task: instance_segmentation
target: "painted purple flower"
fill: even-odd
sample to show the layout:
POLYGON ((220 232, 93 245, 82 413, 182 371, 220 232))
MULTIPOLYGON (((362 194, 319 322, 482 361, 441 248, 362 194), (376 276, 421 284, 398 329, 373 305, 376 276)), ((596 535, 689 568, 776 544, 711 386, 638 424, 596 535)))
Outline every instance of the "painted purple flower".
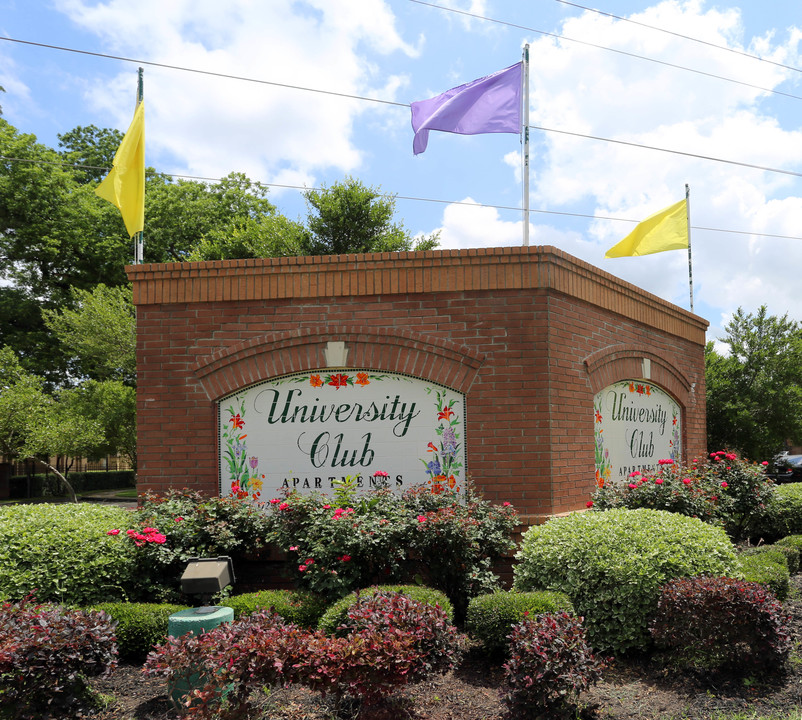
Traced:
POLYGON ((451 426, 447 426, 442 433, 442 452, 444 456, 452 458, 456 455, 457 449, 457 443, 454 431, 451 426))
POLYGON ((258 457, 252 456, 249 460, 250 467, 255 470, 258 466, 258 457))

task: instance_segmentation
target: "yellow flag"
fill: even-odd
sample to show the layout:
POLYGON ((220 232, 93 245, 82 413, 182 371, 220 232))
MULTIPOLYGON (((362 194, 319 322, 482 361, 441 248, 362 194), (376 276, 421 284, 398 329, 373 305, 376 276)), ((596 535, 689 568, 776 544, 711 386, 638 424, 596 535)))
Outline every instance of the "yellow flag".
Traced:
POLYGON ((688 248, 689 242, 686 203, 685 199, 655 214, 638 224, 630 234, 606 252, 605 258, 609 258, 629 256, 640 256, 664 251, 688 248))
POLYGON ((116 206, 120 211, 130 237, 144 230, 145 161, 144 101, 137 105, 133 119, 114 157, 112 170, 95 190, 97 195, 116 206))

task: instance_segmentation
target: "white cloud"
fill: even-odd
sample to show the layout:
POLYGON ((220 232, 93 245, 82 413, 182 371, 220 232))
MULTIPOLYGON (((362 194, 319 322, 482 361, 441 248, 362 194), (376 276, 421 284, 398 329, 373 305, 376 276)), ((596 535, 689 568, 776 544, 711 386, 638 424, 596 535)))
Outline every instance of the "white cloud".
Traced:
MULTIPOLYGON (((380 54, 400 52, 412 57, 419 51, 397 33, 393 13, 383 0, 324 0, 253 2, 238 0, 222 3, 209 0, 144 0, 134 5, 122 0, 94 6, 82 0, 66 0, 59 6, 74 22, 103 38, 110 50, 157 63, 264 80, 294 86, 325 89, 349 95, 393 98, 405 79, 395 76, 379 76, 362 47, 380 54)), ((309 177, 317 170, 333 167, 344 174, 359 169, 363 154, 352 137, 353 123, 371 105, 363 102, 273 86, 147 66, 144 74, 149 148, 169 154, 179 166, 170 170, 214 177, 236 170, 264 180, 289 172, 309 177), (219 152, 224 140, 226 152, 219 152)), ((87 86, 87 102, 116 116, 118 127, 126 127, 133 109, 134 74, 127 69, 108 87, 87 86)))

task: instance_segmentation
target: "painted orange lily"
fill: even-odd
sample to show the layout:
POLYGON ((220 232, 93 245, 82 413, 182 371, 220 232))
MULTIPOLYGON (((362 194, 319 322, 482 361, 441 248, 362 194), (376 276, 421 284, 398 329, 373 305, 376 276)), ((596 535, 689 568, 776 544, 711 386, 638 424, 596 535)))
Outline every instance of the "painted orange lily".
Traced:
POLYGON ((455 414, 449 406, 445 406, 442 411, 438 413, 437 418, 439 420, 450 420, 455 414))

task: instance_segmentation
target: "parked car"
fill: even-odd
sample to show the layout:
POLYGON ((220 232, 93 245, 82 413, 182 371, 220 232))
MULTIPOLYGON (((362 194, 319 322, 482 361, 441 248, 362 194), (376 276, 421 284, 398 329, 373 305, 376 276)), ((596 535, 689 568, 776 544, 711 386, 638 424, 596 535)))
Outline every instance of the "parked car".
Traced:
POLYGON ((774 459, 773 470, 769 474, 777 483, 798 482, 802 482, 802 455, 795 455, 783 454, 774 459))

